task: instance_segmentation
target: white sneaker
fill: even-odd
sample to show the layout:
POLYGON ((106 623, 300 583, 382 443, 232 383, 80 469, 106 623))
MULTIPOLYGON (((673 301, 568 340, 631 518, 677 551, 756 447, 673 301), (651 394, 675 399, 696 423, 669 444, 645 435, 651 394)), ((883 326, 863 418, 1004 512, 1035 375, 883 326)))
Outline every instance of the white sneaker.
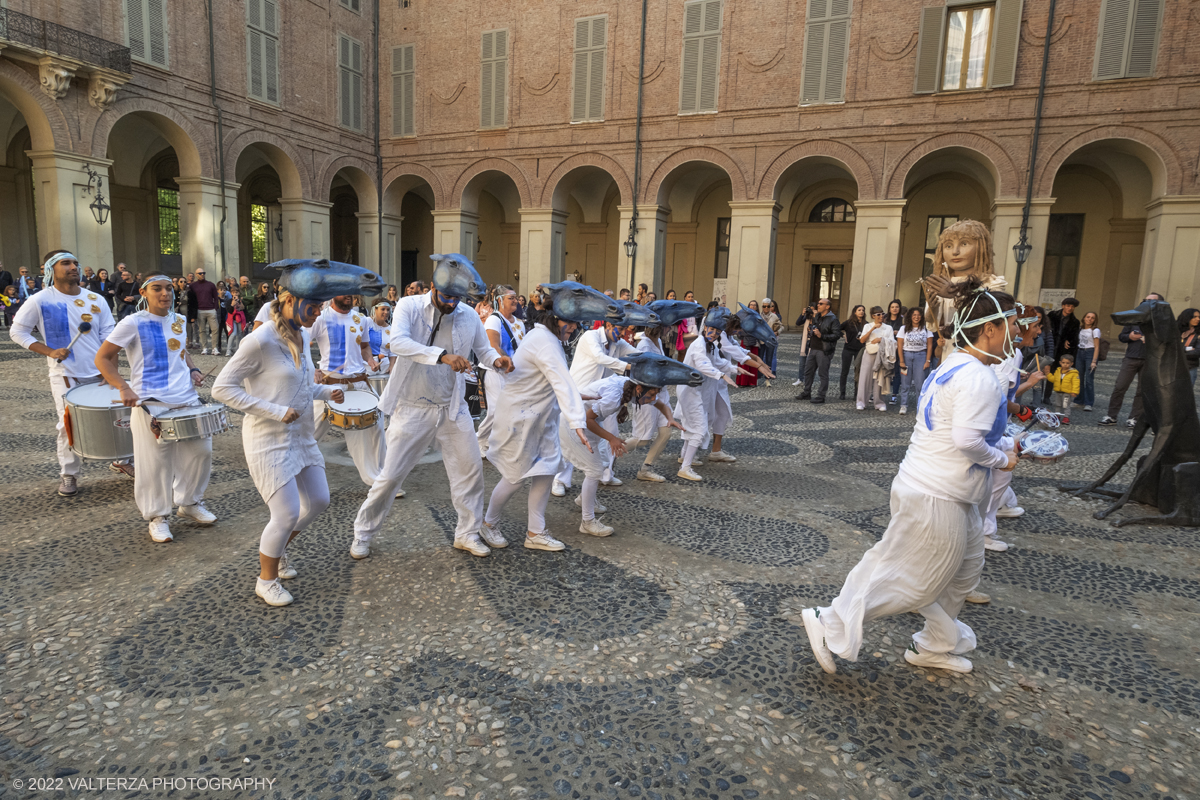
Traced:
POLYGON ((405 491, 401 488, 396 490, 395 499, 401 499, 405 497, 405 491))
POLYGON ((534 549, 550 551, 560 551, 565 549, 565 545, 549 534, 547 530, 535 535, 527 534, 524 538, 524 547, 530 549, 534 549))
POLYGON ((601 480, 601 485, 610 486, 618 486, 623 485, 623 481, 622 481, 613 474, 608 480, 601 480))
POLYGON ((489 525, 485 522, 481 523, 480 536, 486 543, 490 547, 500 549, 507 547, 508 543, 506 539, 498 529, 489 525))
POLYGON ((350 549, 350 555, 355 559, 364 559, 370 556, 370 542, 356 537, 355 538, 350 549))
POLYGON ((693 481, 702 481, 703 479, 691 466, 685 465, 678 470, 677 475, 678 477, 693 481))
POLYGON ((914 643, 906 649, 904 654, 907 662, 919 667, 943 669, 963 673, 968 673, 972 671, 973 665, 971 661, 963 657, 945 653, 938 653, 918 652, 914 643))
MULTIPOLYGON (((608 509, 597 501, 594 504, 594 513, 599 514, 604 514, 608 509)), ((574 502, 578 507, 582 508, 582 494, 576 496, 574 502)))
POLYGON ((165 517, 157 517, 149 522, 149 532, 152 539, 155 542, 161 543, 173 541, 173 536, 169 528, 169 525, 165 517))
POLYGON ((985 549, 996 552, 1003 552, 1009 550, 1009 544, 990 536, 985 536, 984 543, 985 549))
POLYGON ((865 410, 865 404, 863 403, 856 403, 856 410, 860 411, 865 410))
POLYGON ((215 522, 217 518, 205 507, 204 500, 189 506, 180 506, 177 511, 177 516, 190 518, 202 525, 210 525, 215 522))
POLYGON ((792 384, 792 386, 798 386, 802 385, 803 381, 802 379, 796 379, 792 384))
POLYGON ((882 412, 886 412, 887 410, 887 406, 885 405, 877 405, 875 410, 882 412))
POLYGON ((991 597, 987 594, 974 589, 965 598, 966 602, 974 604, 987 604, 991 602, 991 597))
POLYGON ((224 357, 228 358, 231 357, 231 353, 228 351, 227 350, 224 354, 224 357))
POLYGON ((902 415, 906 415, 907 413, 907 407, 902 405, 899 409, 899 414, 902 415))
POLYGON ((269 605, 277 607, 287 606, 294 602, 294 598, 281 584, 278 579, 270 581, 265 581, 258 578, 256 586, 256 594, 261 598, 269 605))
POLYGON ((997 518, 1016 518, 1024 515, 1025 511, 1022 507, 1016 506, 1007 506, 1000 508, 996 513, 997 518))
POLYGON ((583 520, 579 530, 583 533, 598 537, 605 537, 609 536, 614 532, 614 528, 603 523, 597 518, 590 520, 583 520))
MULTIPOLYGON (((700 458, 694 456, 691 465, 692 467, 701 466, 703 462, 700 458)), ((677 463, 683 464, 682 456, 677 458, 677 463)))
POLYGON ((278 577, 281 579, 291 579, 296 577, 298 573, 294 562, 290 560, 286 550, 279 559, 278 570, 278 577))
POLYGON ((460 538, 456 538, 453 544, 454 548, 466 551, 478 557, 484 557, 490 554, 490 549, 485 544, 478 533, 469 533, 460 538))
POLYGON ((815 608, 807 608, 802 611, 802 619, 812 649, 818 663, 827 674, 835 674, 837 670, 832 652, 826 645, 824 624, 820 621, 819 614, 815 608))
POLYGON ((552 485, 551 494, 556 497, 564 497, 566 493, 566 486, 555 478, 552 485))
POLYGON ((1094 408, 1090 405, 1085 405, 1084 407, 1084 411, 1087 412, 1092 412, 1094 408))
POLYGON ((708 456, 708 461, 713 462, 723 462, 732 463, 737 461, 736 457, 725 453, 722 451, 711 451, 708 456))
POLYGON ((1136 427, 1136 418, 1132 418, 1132 417, 1127 420, 1126 427, 1131 428, 1136 427))
POLYGON ((638 480, 654 482, 665 482, 665 477, 653 471, 649 466, 643 465, 639 470, 636 476, 638 480))

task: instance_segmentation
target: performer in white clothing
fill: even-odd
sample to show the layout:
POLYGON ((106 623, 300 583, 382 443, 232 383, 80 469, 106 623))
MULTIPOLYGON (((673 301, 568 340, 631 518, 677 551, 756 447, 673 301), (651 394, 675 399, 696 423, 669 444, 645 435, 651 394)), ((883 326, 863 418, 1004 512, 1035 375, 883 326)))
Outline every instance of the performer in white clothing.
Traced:
POLYGON ((139 466, 134 483, 135 501, 149 525, 150 538, 159 543, 174 540, 167 521, 173 505, 178 505, 178 515, 208 526, 217 520, 202 502, 211 474, 212 437, 169 442, 158 438, 156 414, 201 403, 195 388, 204 381, 186 349, 186 320, 174 312, 175 299, 172 281, 164 275, 154 275, 144 281, 140 289, 142 309, 120 321, 97 352, 94 362, 108 384, 119 389, 123 404, 132 408, 131 425, 135 459, 139 466), (130 364, 130 378, 127 383, 118 372, 118 355, 124 349, 130 364))
POLYGON ((728 423, 729 408, 726 404, 718 402, 719 394, 716 384, 723 382, 735 386, 732 376, 738 374, 738 367, 723 355, 719 342, 726 319, 722 315, 710 313, 705 317, 701 336, 690 344, 682 363, 703 375, 705 379, 700 387, 680 386, 674 413, 682 428, 684 445, 677 477, 699 482, 703 478, 693 469, 696 452, 709 443, 712 425, 728 423))
MULTIPOLYGON (((669 404, 669 397, 663 392, 662 399, 658 402, 636 405, 633 414, 633 430, 631 438, 625 441, 625 447, 629 452, 645 444, 650 445, 645 458, 636 475, 636 479, 651 482, 664 482, 666 478, 653 470, 654 462, 665 447, 670 437, 671 426, 667 421, 667 417, 657 408, 660 401, 669 404)), ((636 347, 637 351, 665 356, 661 338, 674 328, 656 327, 645 329, 636 347)), ((674 427, 682 428, 677 422, 674 427)))
MULTIPOLYGON (((513 287, 506 285, 498 285, 493 292, 493 304, 496 312, 490 315, 484 325, 490 344, 495 351, 511 358, 525 333, 524 323, 514 315, 518 307, 517 294, 513 287)), ((502 394, 505 377, 503 373, 483 368, 482 377, 487 405, 485 417, 479 426, 477 436, 481 454, 486 455, 491 430, 494 423, 496 409, 502 401, 502 394)))
MULTIPOLYGON (((636 349, 623 339, 628 326, 605 322, 604 327, 586 331, 579 336, 573 359, 570 366, 570 374, 576 386, 585 386, 612 374, 624 374, 630 365, 620 360, 621 356, 635 353, 636 349)), ((600 455, 606 465, 601 481, 605 485, 621 485, 622 481, 611 473, 613 456, 607 441, 601 441, 600 446, 600 455)), ((552 495, 562 497, 572 482, 574 467, 568 460, 552 485, 552 495)), ((615 435, 617 431, 615 418, 605 422, 606 430, 615 435)))
POLYGON ((390 321, 393 308, 391 304, 385 301, 381 301, 372 308, 372 316, 364 322, 371 354, 376 360, 380 370, 387 373, 392 368, 393 360, 390 348, 390 321))
MULTIPOLYGON (((95 365, 95 355, 101 344, 112 331, 115 324, 106 299, 94 293, 80 288, 78 259, 68 251, 58 250, 48 254, 44 264, 45 288, 29 297, 20 308, 13 321, 9 333, 11 340, 32 352, 46 356, 51 390, 57 413, 57 457, 60 467, 59 495, 69 497, 77 494, 77 478, 83 462, 71 447, 64 420, 64 396, 68 390, 82 384, 100 383, 101 377, 95 365), (71 343, 85 322, 91 329, 80 335, 72 347, 71 343), (35 336, 35 331, 41 334, 42 343, 35 336)), ((120 471, 132 470, 123 463, 113 462, 112 469, 120 471)))
POLYGON ((273 320, 247 339, 219 375, 212 392, 214 399, 246 414, 242 427, 244 451, 252 480, 272 514, 261 535, 259 546, 260 574, 256 582, 256 594, 272 607, 292 604, 294 596, 280 584, 280 579, 295 578, 298 566, 287 550, 292 540, 329 506, 330 498, 324 460, 317 445, 312 407, 314 398, 339 402, 345 398, 342 388, 315 384, 307 332, 319 316, 321 297, 300 299, 285 291, 271 305, 273 320))
POLYGON ((975 633, 957 618, 968 593, 977 586, 984 562, 983 531, 979 508, 990 495, 991 468, 1010 470, 1018 463, 1015 455, 1001 447, 1007 415, 999 382, 989 366, 1011 356, 1016 327, 1015 304, 1010 295, 982 291, 980 282, 972 278, 955 289, 958 307, 953 328, 944 332, 959 348, 927 378, 916 412, 916 421, 909 448, 890 489, 892 518, 882 538, 847 576, 844 587, 829 607, 804 609, 802 617, 816 660, 828 674, 836 671, 833 654, 854 661, 861 647, 863 624, 879 617, 916 611, 926 618, 926 627, 915 635, 904 657, 912 665, 970 672, 972 663, 962 655, 976 648, 975 633))
POLYGON ((587 451, 592 449, 585 435, 586 417, 583 401, 568 369, 562 345, 580 323, 603 318, 619 318, 619 307, 607 296, 572 281, 539 287, 547 294, 540 309, 527 309, 527 320, 533 324, 514 356, 514 371, 505 379, 505 401, 498 410, 487 457, 502 475, 492 494, 484 520, 484 531, 496 531, 505 503, 530 478, 525 548, 558 551, 566 546, 548 532, 544 516, 554 475, 560 470, 562 459, 558 421, 560 412, 566 419, 566 424, 587 451))
MULTIPOLYGON (((312 340, 317 344, 320 354, 320 367, 316 382, 337 385, 346 390, 370 391, 365 375, 367 370, 376 371, 378 363, 372 354, 366 327, 367 319, 354 308, 354 296, 342 295, 332 298, 328 306, 319 315, 311 330, 312 340), (346 381, 357 376, 358 380, 346 381)), ((371 487, 379 476, 385 455, 385 441, 383 428, 378 424, 362 430, 345 430, 344 435, 348 450, 362 481, 371 487)), ((317 441, 324 437, 331 426, 325 417, 327 404, 320 399, 313 403, 317 441)))
MULTIPOLYGON (((713 311, 722 311, 727 317, 720 339, 721 349, 727 359, 738 365, 749 365, 757 370, 769 380, 775 379, 775 375, 765 363, 732 339, 731 334, 736 335, 742 330, 739 317, 731 313, 725 307, 713 311)), ((707 459, 712 462, 736 462, 738 458, 723 451, 723 437, 732 418, 732 406, 728 390, 728 384, 724 381, 717 381, 713 383, 717 393, 716 402, 724 409, 717 413, 712 421, 712 446, 707 459)), ((739 372, 748 374, 748 370, 740 368, 739 372)))
POLYGON ((458 516, 453 546, 481 557, 490 554, 490 547, 504 548, 508 542, 498 533, 485 530, 480 538, 484 482, 481 458, 472 420, 465 399, 465 373, 472 367, 467 357, 473 350, 481 363, 505 373, 512 370, 512 361, 491 348, 477 313, 472 309, 486 288, 471 263, 461 255, 434 255, 433 287, 426 293, 403 298, 397 304, 391 325, 391 350, 397 360, 381 399, 381 409, 392 416, 388 428, 387 458, 355 520, 351 556, 359 560, 370 555, 370 543, 383 525, 399 487, 435 439, 439 444, 450 485, 452 500, 458 516))

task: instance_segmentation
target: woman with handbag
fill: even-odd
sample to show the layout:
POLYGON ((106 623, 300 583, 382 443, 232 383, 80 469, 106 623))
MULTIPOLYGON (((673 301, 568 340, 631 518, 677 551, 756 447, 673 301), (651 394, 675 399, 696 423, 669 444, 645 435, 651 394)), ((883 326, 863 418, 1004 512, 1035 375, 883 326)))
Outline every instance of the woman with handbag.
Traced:
POLYGON ((858 340, 865 346, 859 371, 856 405, 857 410, 864 410, 867 403, 873 403, 878 411, 887 411, 887 393, 882 390, 875 378, 876 362, 880 356, 885 340, 891 340, 895 337, 892 328, 885 323, 883 308, 875 305, 871 310, 872 321, 864 330, 858 340))

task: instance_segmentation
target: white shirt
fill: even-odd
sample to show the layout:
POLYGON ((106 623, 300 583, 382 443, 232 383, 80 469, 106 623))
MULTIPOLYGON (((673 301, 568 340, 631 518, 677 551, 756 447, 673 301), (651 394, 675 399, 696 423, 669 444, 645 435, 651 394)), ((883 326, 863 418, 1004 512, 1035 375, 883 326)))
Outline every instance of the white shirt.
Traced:
POLYGON ((584 401, 586 407, 592 410, 598 422, 603 421, 620 410, 624 389, 628 379, 624 376, 613 375, 594 382, 581 390, 581 395, 595 396, 600 399, 592 401, 584 401))
POLYGON ((896 336, 898 340, 903 340, 903 349, 907 352, 918 352, 926 350, 928 341, 933 335, 931 331, 924 327, 914 330, 910 330, 903 326, 897 331, 896 336))
POLYGON ((570 368, 571 376, 576 386, 588 385, 615 372, 624 373, 630 365, 620 360, 621 356, 635 354, 636 349, 618 337, 615 342, 609 342, 604 327, 587 331, 581 335, 576 345, 575 355, 570 368))
POLYGON ((365 334, 365 317, 354 309, 344 315, 331 306, 321 312, 311 329, 312 340, 316 343, 320 352, 320 367, 323 372, 353 375, 364 372, 367 368, 361 352, 361 342, 365 334))
POLYGON ((171 312, 161 317, 144 310, 128 316, 117 324, 106 340, 125 350, 130 364, 130 386, 142 401, 153 400, 169 406, 181 406, 197 403, 198 397, 186 359, 186 318, 171 312))
POLYGON ((258 311, 254 320, 252 321, 255 323, 262 323, 264 326, 272 321, 271 314, 271 303, 263 305, 258 311))
MULTIPOLYGON (((1003 397, 996 373, 973 356, 961 350, 948 357, 934 373, 926 391, 922 394, 909 447, 897 473, 907 484, 932 496, 951 501, 977 504, 983 500, 988 486, 988 469, 997 465, 993 463, 981 465, 971 459, 954 443, 952 433, 957 427, 985 434, 993 429, 1003 397)), ((1002 452, 992 448, 999 457, 1001 467, 1007 460, 1002 452)))
POLYGON ((90 331, 79 338, 68 357, 60 364, 53 358, 47 358, 50 377, 90 378, 100 374, 94 363, 100 345, 112 332, 115 324, 107 302, 100 295, 81 288, 79 295, 64 294, 51 286, 30 296, 21 307, 14 318, 10 331, 11 340, 27 349, 38 340, 32 331, 37 330, 48 347, 56 349, 68 346, 77 332, 81 322, 88 322, 93 326, 90 331))
POLYGON ((1097 342, 1103 338, 1102 331, 1098 328, 1089 329, 1085 328, 1081 328, 1079 335, 1078 349, 1082 349, 1093 348, 1097 346, 1097 342))
POLYGON ((365 328, 371 349, 372 354, 377 358, 381 356, 390 356, 390 324, 387 326, 381 326, 372 319, 366 319, 365 324, 365 328))
POLYGON ((504 347, 502 354, 511 357, 515 354, 516 348, 525 335, 525 327, 521 320, 515 317, 511 320, 504 319, 500 313, 492 313, 484 323, 484 331, 492 331, 497 333, 504 347), (512 334, 506 333, 502 324, 502 320, 512 334))

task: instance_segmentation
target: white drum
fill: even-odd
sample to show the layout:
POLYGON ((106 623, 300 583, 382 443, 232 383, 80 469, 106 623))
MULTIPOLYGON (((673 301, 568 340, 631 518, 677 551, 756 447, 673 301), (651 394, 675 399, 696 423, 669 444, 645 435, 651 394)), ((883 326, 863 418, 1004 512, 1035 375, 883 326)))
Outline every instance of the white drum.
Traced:
POLYGON ((331 400, 327 402, 325 418, 333 426, 345 430, 361 430, 376 426, 381 415, 379 408, 379 398, 371 392, 359 390, 345 390, 343 402, 338 403, 331 400))
POLYGON ((170 410, 154 417, 159 427, 159 439, 167 441, 184 441, 210 437, 225 430, 229 427, 227 415, 227 407, 217 402, 170 410))
POLYGON ((66 409, 66 428, 70 444, 75 453, 83 459, 100 460, 117 460, 133 457, 133 443, 130 423, 132 408, 122 405, 119 391, 114 387, 101 383, 77 386, 69 390, 64 397, 66 409))

